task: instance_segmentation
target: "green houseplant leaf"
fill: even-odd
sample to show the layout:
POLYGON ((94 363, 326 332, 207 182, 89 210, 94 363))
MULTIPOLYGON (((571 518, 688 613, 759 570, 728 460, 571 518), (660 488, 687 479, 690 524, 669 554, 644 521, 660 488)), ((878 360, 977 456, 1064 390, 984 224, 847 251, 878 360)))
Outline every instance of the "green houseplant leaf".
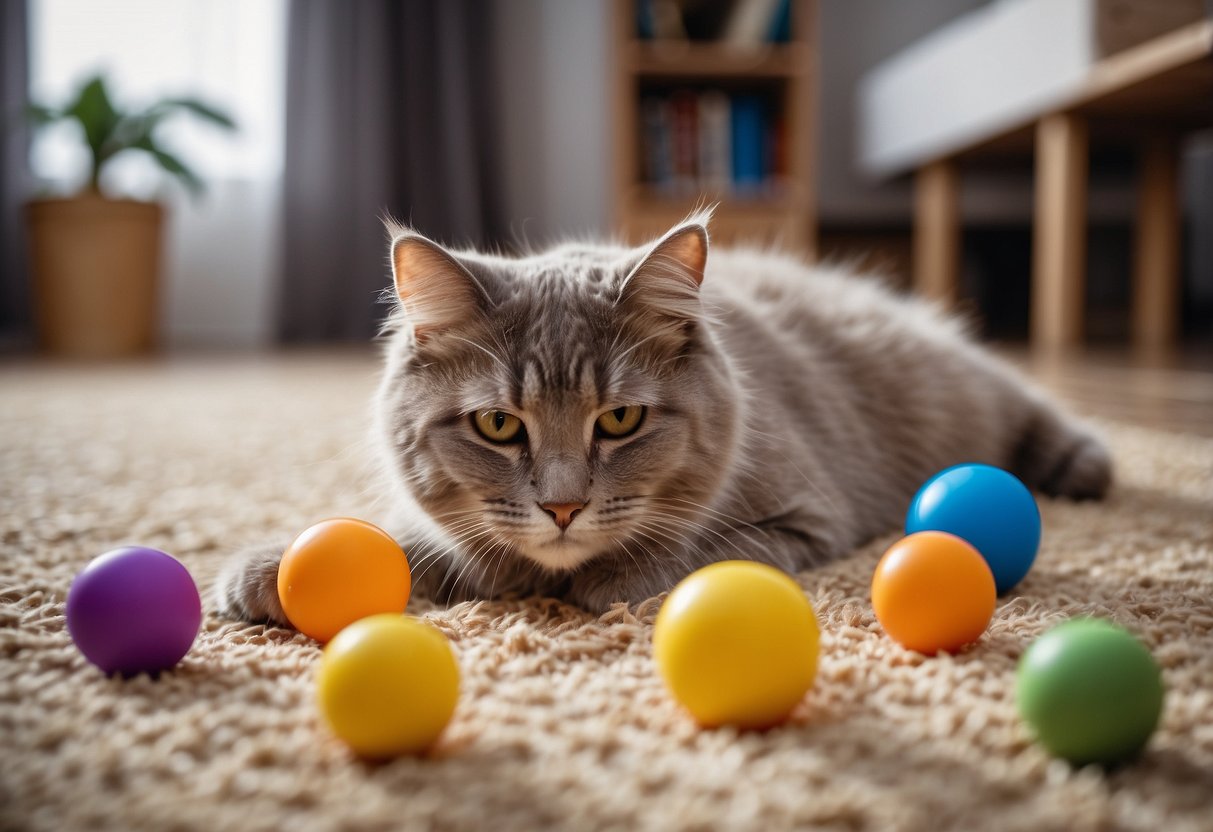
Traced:
POLYGON ((106 148, 107 142, 121 118, 121 114, 114 109, 102 78, 98 76, 88 81, 81 89, 75 101, 66 108, 64 114, 78 121, 82 128, 93 159, 92 172, 90 178, 90 190, 99 190, 99 177, 101 168, 105 161, 117 152, 116 148, 106 148))
POLYGON ((204 188, 202 181, 190 168, 174 155, 158 147, 153 140, 149 138, 137 147, 148 152, 164 170, 179 179, 186 188, 193 194, 200 194, 204 188))
POLYGON ((27 119, 36 129, 65 119, 79 123, 92 158, 88 190, 100 193, 100 175, 105 165, 116 155, 132 149, 148 153, 164 171, 179 180, 194 196, 203 192, 204 184, 187 164, 157 142, 155 134, 160 124, 174 115, 185 113, 224 130, 236 130, 235 122, 222 110, 195 98, 185 97, 164 98, 139 112, 124 112, 113 105, 103 76, 97 75, 87 80, 81 87, 74 100, 61 110, 34 103, 27 108, 27 119))
POLYGON ((236 130, 236 125, 230 117, 220 110, 216 109, 205 103, 193 98, 181 98, 177 99, 166 99, 151 107, 147 112, 157 112, 167 115, 184 110, 203 120, 229 130, 236 130))
POLYGON ((28 121, 37 128, 54 122, 62 118, 62 113, 51 108, 33 104, 29 104, 26 109, 26 116, 28 121))

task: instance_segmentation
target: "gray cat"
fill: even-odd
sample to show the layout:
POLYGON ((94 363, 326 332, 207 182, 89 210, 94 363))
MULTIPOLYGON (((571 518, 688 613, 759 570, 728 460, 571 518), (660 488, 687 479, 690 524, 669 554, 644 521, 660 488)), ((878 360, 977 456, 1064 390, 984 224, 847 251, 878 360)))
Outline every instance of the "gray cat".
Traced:
MULTIPOLYGON (((442 601, 514 593, 554 594, 594 611, 660 594, 698 566, 722 559, 756 559, 793 572, 824 563, 899 525, 914 490, 933 473, 956 462, 980 461, 1007 468, 1042 493, 1079 499, 1102 497, 1111 481, 1110 459, 1101 441, 965 336, 962 326, 920 301, 898 298, 874 282, 753 249, 708 253, 707 215, 698 215, 643 249, 572 244, 520 259, 448 250, 408 229, 391 225, 391 256, 399 305, 389 324, 387 363, 377 400, 377 426, 393 486, 393 510, 420 591, 442 601)), ((217 585, 218 606, 232 616, 284 622, 275 587, 281 546, 242 553, 231 561, 217 585)))

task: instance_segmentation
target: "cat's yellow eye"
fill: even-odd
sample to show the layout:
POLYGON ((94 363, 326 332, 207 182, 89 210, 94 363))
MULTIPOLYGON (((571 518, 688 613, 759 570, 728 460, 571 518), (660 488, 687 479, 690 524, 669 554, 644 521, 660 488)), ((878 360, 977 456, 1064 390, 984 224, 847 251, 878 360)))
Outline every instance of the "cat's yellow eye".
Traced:
POLYGON ((597 429, 601 435, 612 438, 623 438, 633 433, 639 428, 645 413, 645 407, 637 405, 631 405, 613 409, 600 415, 596 422, 597 429))
POLYGON ((490 441, 498 443, 506 443, 520 440, 523 436, 523 424, 518 417, 501 410, 480 410, 472 413, 472 422, 476 429, 482 436, 490 441))

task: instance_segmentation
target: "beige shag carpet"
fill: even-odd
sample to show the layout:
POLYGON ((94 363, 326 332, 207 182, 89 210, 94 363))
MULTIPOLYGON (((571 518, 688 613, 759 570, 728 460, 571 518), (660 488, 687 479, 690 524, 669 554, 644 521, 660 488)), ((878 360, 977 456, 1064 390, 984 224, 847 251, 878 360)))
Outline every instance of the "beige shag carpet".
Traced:
POLYGON ((658 602, 597 618, 552 601, 466 604, 447 609, 415 608, 452 638, 463 670, 463 693, 454 721, 429 757, 374 765, 355 760, 318 722, 311 679, 320 648, 295 633, 207 617, 195 647, 177 668, 157 680, 105 678, 77 653, 64 630, 63 603, 71 578, 93 555, 127 541, 160 547, 182 558, 206 590, 225 551, 248 542, 287 537, 328 514, 367 514, 375 489, 362 464, 366 402, 374 384, 375 359, 361 354, 264 359, 178 360, 110 369, 20 364, 0 368, 0 829, 88 829, 763 829, 819 827, 840 829, 1213 830, 1213 441, 1106 424, 1121 479, 1106 504, 1043 503, 1045 537, 1037 567, 1012 598, 1000 599, 994 623, 980 643, 960 656, 928 658, 906 652, 883 637, 869 607, 867 580, 892 534, 837 564, 800 576, 824 627, 819 679, 788 725, 761 734, 698 730, 664 693, 650 660, 650 627, 658 602), (1161 729, 1139 761, 1112 771, 1070 768, 1034 747, 1016 717, 1012 696, 1015 662, 1033 637, 1071 615, 1108 615, 1142 637, 1162 665, 1168 692, 1161 729))

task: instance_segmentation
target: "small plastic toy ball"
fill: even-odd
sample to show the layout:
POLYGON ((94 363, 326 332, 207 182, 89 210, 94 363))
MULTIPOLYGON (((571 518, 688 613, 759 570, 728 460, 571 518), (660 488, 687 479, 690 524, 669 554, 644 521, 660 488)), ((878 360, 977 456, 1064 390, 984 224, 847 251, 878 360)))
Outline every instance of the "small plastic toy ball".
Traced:
POLYGON ((1030 491, 1013 475, 1001 469, 983 464, 962 464, 944 470, 927 481, 916 494, 908 510, 905 527, 907 535, 923 531, 941 531, 953 534, 971 543, 987 561, 994 575, 998 594, 1006 592, 1021 581, 1034 563, 1041 539, 1041 521, 1038 507, 1030 491))
POLYGON ((202 616, 199 592, 188 570, 178 561, 164 552, 151 548, 132 546, 113 550, 96 557, 74 579, 69 590, 66 605, 66 621, 70 636, 85 657, 107 674, 135 675, 141 672, 154 673, 174 666, 189 650, 198 634, 202 616))
POLYGON ((874 612, 886 633, 906 648, 926 654, 957 650, 981 637, 993 615, 996 599, 994 578, 989 567, 974 547, 957 537, 941 532, 920 532, 903 538, 888 549, 879 561, 872 579, 871 593, 874 612))
POLYGON ((351 518, 334 518, 315 524, 298 536, 285 552, 280 563, 277 581, 279 596, 285 615, 299 631, 321 642, 326 642, 351 623, 378 613, 403 613, 410 595, 411 578, 406 557, 400 547, 386 532, 371 524, 351 518))
POLYGON ((318 671, 318 698, 321 711, 330 729, 358 754, 372 759, 424 751, 438 738, 452 716, 458 699, 459 669, 446 637, 432 626, 398 614, 379 614, 358 621, 343 630, 326 646, 318 671))
POLYGON ((744 728, 765 728, 781 722, 804 696, 816 676, 820 632, 812 606, 797 583, 778 569, 754 562, 732 561, 711 564, 691 574, 676 586, 659 611, 653 633, 654 658, 669 691, 703 727, 729 724, 744 728))
POLYGON ((1023 655, 1018 668, 1016 696, 1020 714, 1032 729, 1037 739, 1051 754, 1077 764, 1118 762, 1133 756, 1142 749, 1157 726, 1163 705, 1164 691, 1159 667, 1146 647, 1125 630, 1107 621, 1095 619, 1075 619, 1059 625, 1038 638, 1023 655))

